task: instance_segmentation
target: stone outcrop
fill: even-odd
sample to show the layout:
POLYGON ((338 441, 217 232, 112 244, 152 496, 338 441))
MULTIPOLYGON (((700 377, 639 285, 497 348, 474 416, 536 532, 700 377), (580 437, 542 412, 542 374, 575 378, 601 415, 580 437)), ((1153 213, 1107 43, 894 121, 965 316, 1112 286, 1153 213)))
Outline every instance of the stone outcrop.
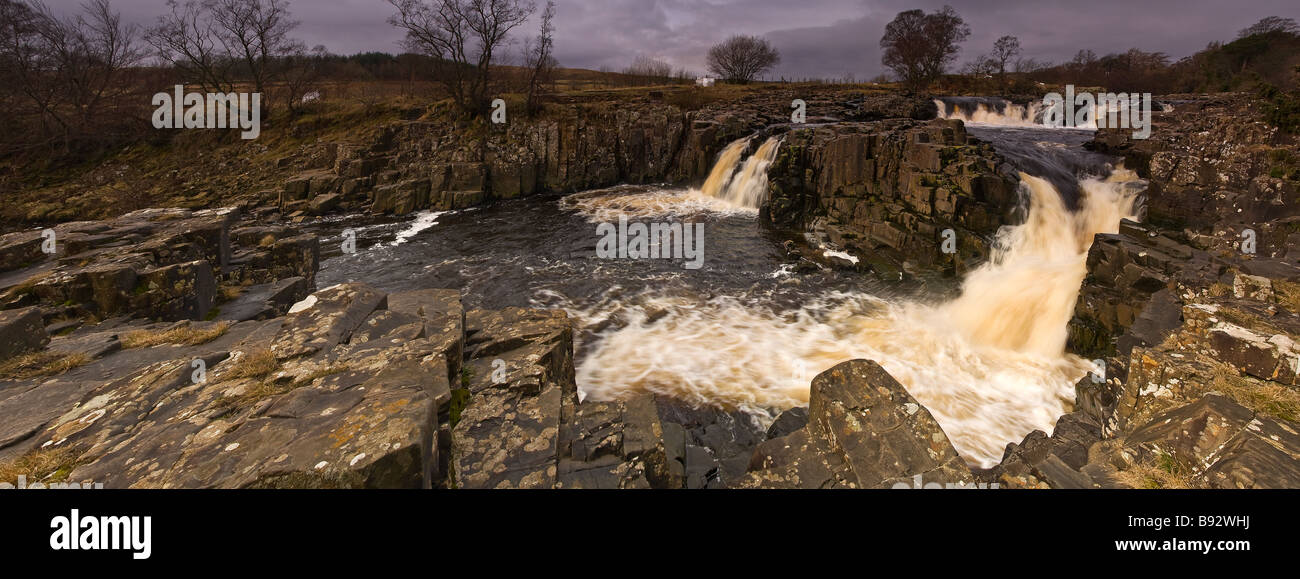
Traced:
POLYGON ((24 353, 41 349, 50 341, 44 325, 39 308, 26 308, 20 310, 0 311, 0 362, 24 353))
POLYGON ((1099 150, 1125 156, 1127 165, 1152 181, 1147 193, 1148 224, 1123 223, 1117 235, 1097 235, 1088 257, 1088 270, 1070 327, 1069 350, 1103 362, 1106 375, 1087 377, 1078 384, 1074 423, 1096 426, 1085 464, 1080 462, 1082 441, 1066 446, 1045 443, 1043 434, 1008 451, 1009 461, 1029 465, 1017 470, 1004 461, 1009 484, 1029 486, 1159 486, 1170 477, 1180 485, 1237 488, 1296 487, 1300 481, 1295 465, 1300 453, 1300 391, 1296 388, 1300 357, 1300 269, 1291 225, 1296 205, 1295 184, 1265 174, 1276 147, 1287 147, 1287 137, 1257 120, 1252 99, 1239 94, 1176 100, 1173 112, 1157 113, 1151 140, 1135 140, 1118 131, 1100 131, 1092 146, 1099 150), (1032 470, 1055 454, 1069 470, 1032 470), (1248 228, 1258 235, 1248 245, 1240 234, 1248 228))
MULTIPOLYGON (((270 288, 277 281, 298 277, 306 283, 295 287, 294 302, 312 289, 319 264, 319 241, 312 235, 292 235, 289 229, 270 227, 237 228, 240 212, 234 207, 214 210, 145 209, 108 221, 66 223, 53 227, 49 238, 40 231, 20 232, 0 237, 0 254, 24 256, 6 261, 8 269, 0 268, 0 309, 40 306, 46 319, 133 315, 168 321, 201 320, 215 314, 227 296, 237 293, 256 293, 270 288), (43 245, 48 240, 53 243, 54 252, 46 255, 43 245), (34 243, 40 253, 30 254, 34 243)), ((287 301, 282 295, 276 304, 287 301)))
POLYGON ((888 120, 870 123, 849 123, 793 129, 786 133, 777 158, 769 170, 769 217, 775 224, 802 227, 822 234, 834 245, 857 254, 881 274, 899 272, 904 265, 937 265, 961 270, 988 258, 992 237, 1000 226, 1014 222, 1017 182, 997 171, 1001 162, 988 146, 968 137, 961 121, 934 121, 888 120), (952 230, 955 254, 941 252, 945 230, 952 230))
POLYGON ((119 351, 49 381, 0 382, 0 414, 20 418, 0 431, 0 454, 15 449, 77 449, 69 480, 102 482, 106 487, 225 488, 268 487, 429 487, 442 483, 445 466, 446 424, 449 417, 452 384, 459 371, 463 340, 463 316, 456 291, 425 291, 387 296, 363 285, 347 284, 314 294, 286 318, 238 323, 217 339, 195 346, 169 346, 119 351))
POLYGON ((1213 488, 1295 488, 1300 481, 1300 424, 1261 416, 1221 395, 1209 394, 1198 400, 1154 417, 1152 421, 1134 431, 1124 439, 1125 454, 1135 461, 1151 461, 1163 455, 1180 466, 1191 479, 1213 488))
POLYGON ((929 411, 914 400, 900 384, 875 362, 855 360, 840 364, 817 376, 812 383, 807 425, 788 435, 763 442, 755 452, 750 467, 752 472, 739 485, 750 488, 889 488, 895 485, 931 484, 975 485, 975 478, 929 411))
POLYGON ((1091 146, 1098 151, 1123 157, 1126 165, 1150 181, 1148 192, 1148 221, 1173 231, 1188 229, 1202 235, 1219 237, 1218 248, 1241 242, 1239 234, 1248 227, 1259 235, 1260 254, 1276 257, 1281 247, 1294 246, 1298 235, 1290 224, 1300 215, 1300 190, 1293 174, 1288 178, 1288 166, 1297 163, 1295 138, 1262 121, 1259 100, 1244 94, 1213 95, 1168 95, 1174 110, 1154 112, 1150 139, 1134 139, 1129 129, 1106 129, 1099 131, 1091 146))
POLYGON ((331 211, 367 209, 371 212, 401 215, 422 209, 451 210, 543 192, 570 192, 630 183, 688 183, 703 180, 726 144, 771 126, 789 123, 793 99, 805 100, 809 121, 875 120, 894 115, 922 119, 935 117, 934 103, 924 98, 823 87, 786 88, 770 86, 727 101, 692 103, 704 94, 687 88, 646 96, 626 95, 625 100, 570 98, 548 106, 546 113, 533 119, 513 112, 506 123, 473 129, 437 114, 427 119, 396 122, 361 142, 321 144, 303 172, 287 180, 275 200, 280 213, 295 220, 331 211))

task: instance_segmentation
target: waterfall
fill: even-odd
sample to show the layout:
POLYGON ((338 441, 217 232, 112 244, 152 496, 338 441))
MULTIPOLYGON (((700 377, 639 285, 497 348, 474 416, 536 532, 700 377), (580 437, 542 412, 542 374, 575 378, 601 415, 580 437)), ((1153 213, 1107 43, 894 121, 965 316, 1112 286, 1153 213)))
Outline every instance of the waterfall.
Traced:
MULTIPOLYGON (((1026 105, 1019 105, 1001 98, 977 97, 945 97, 933 99, 939 111, 938 117, 942 119, 955 119, 970 123, 994 126, 1050 128, 1043 123, 1046 110, 1042 102, 1031 102, 1026 105)), ((1094 104, 1086 121, 1075 121, 1071 128, 1090 130, 1096 130, 1098 126, 1097 119, 1107 117, 1112 119, 1108 126, 1117 126, 1113 116, 1126 111, 1130 106, 1127 100, 1094 104)), ((1168 104, 1161 104, 1161 110, 1167 112, 1173 109, 1168 104)), ((1070 107, 1068 115, 1075 115, 1074 109, 1070 107)))
POLYGON ((751 209, 759 209, 766 200, 767 188, 767 169, 775 158, 781 140, 777 137, 769 138, 748 158, 741 164, 741 156, 748 146, 750 137, 735 141, 724 148, 700 192, 705 195, 724 200, 733 206, 751 209))
POLYGON ((939 118, 961 120, 965 122, 1001 126, 1033 126, 1041 128, 1042 106, 1041 102, 1032 102, 1027 105, 1018 105, 1002 99, 967 97, 949 97, 934 100, 939 112, 939 118))
POLYGON ((699 405, 720 405, 756 411, 807 404, 811 377, 838 363, 855 358, 876 360, 933 413, 966 461, 985 467, 998 463, 1005 445, 1036 429, 1051 432, 1058 417, 1070 410, 1076 382, 1093 368, 1088 361, 1065 352, 1068 325, 1086 270, 1087 254, 1095 233, 1117 233, 1121 218, 1135 218, 1143 184, 1133 172, 1118 167, 1107 179, 1083 179, 1078 209, 1070 211, 1051 182, 1021 173, 1023 194, 1030 200, 1026 222, 1003 230, 997 238, 993 258, 966 278, 960 296, 946 303, 932 304, 885 298, 859 292, 836 292, 782 312, 739 296, 718 296, 701 303, 658 293, 638 302, 572 312, 581 320, 608 319, 616 311, 631 323, 604 335, 578 370, 578 381, 585 394, 597 400, 616 399, 630 391, 652 392, 699 405))

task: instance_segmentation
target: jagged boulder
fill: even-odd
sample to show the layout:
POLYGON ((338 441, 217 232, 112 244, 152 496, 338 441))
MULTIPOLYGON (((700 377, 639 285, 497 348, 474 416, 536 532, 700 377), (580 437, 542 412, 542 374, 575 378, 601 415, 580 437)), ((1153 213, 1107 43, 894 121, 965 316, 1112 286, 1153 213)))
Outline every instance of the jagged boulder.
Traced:
POLYGON ((139 307, 138 311, 149 317, 168 321, 205 319, 215 302, 216 292, 216 281, 211 265, 205 259, 192 262, 173 265, 142 273, 138 282, 137 298, 133 300, 139 307))
POLYGON ((31 266, 49 257, 42 249, 44 238, 36 231, 11 233, 0 237, 0 272, 15 270, 31 266))
POLYGON ((750 475, 738 486, 749 488, 887 488, 897 484, 912 484, 915 476, 925 483, 975 484, 975 478, 930 412, 914 400, 899 383, 874 361, 854 360, 837 365, 817 376, 812 383, 807 426, 789 435, 762 443, 753 456, 750 475))

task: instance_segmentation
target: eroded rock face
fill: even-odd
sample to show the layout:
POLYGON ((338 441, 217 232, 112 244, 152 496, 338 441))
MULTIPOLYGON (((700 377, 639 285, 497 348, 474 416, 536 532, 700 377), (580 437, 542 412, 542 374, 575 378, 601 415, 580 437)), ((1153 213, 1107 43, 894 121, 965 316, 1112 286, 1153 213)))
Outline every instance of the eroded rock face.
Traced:
POLYGON ((789 435, 764 442, 758 448, 751 463, 751 473, 739 486, 750 488, 889 488, 896 484, 911 485, 918 475, 922 483, 973 485, 976 480, 929 411, 914 400, 898 382, 875 362, 855 360, 838 365, 816 377, 812 384, 807 426, 789 435))
POLYGON ((1172 112, 1155 111, 1152 122, 1153 131, 1149 139, 1133 139, 1131 129, 1108 129, 1099 131, 1093 145, 1096 150, 1124 157, 1126 165, 1151 181, 1147 205, 1150 221, 1174 230, 1188 229, 1208 235, 1225 227, 1233 227, 1233 235, 1250 226, 1272 245, 1282 246, 1293 231, 1282 224, 1299 215, 1296 183, 1270 175, 1270 169, 1279 164, 1272 157, 1274 149, 1295 151, 1295 141, 1261 120, 1259 101, 1246 93, 1212 95, 1169 95, 1176 103, 1172 112))
POLYGON ((878 271, 898 271, 905 260, 921 264, 963 268, 987 258, 992 235, 1003 225, 1013 221, 1017 182, 997 171, 1000 161, 988 146, 968 138, 961 121, 931 121, 889 120, 870 123, 843 123, 788 131, 769 173, 770 219, 777 224, 802 227, 823 233, 831 243, 866 258, 878 271), (942 233, 952 228, 957 253, 941 253, 942 233))
POLYGON ((401 215, 422 209, 451 210, 548 191, 567 192, 600 188, 625 183, 689 183, 703 180, 726 144, 772 126, 791 123, 791 103, 798 98, 806 103, 808 122, 874 120, 890 117, 929 119, 937 114, 931 99, 832 87, 792 88, 773 86, 717 101, 689 88, 645 95, 622 95, 616 103, 606 98, 569 97, 548 107, 547 114, 538 118, 512 117, 508 124, 474 140, 463 138, 464 127, 447 120, 404 121, 387 126, 368 142, 324 143, 318 145, 304 172, 286 181, 278 197, 279 211, 294 218, 325 211, 367 209, 372 212, 401 215))

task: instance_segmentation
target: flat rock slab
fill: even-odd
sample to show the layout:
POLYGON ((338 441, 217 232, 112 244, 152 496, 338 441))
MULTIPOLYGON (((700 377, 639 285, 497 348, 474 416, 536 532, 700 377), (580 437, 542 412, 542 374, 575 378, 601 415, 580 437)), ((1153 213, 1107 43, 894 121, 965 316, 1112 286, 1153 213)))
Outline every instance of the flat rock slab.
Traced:
POLYGON ((353 332, 376 310, 386 309, 387 295, 363 284, 341 284, 313 294, 292 307, 271 349, 280 360, 301 356, 313 355, 348 340, 353 332))
POLYGON ((563 312, 510 308, 499 312, 476 310, 467 314, 466 369, 464 373, 469 400, 452 432, 452 456, 458 488, 552 488, 556 486, 561 452, 560 433, 566 408, 572 408, 577 402, 573 364, 571 323, 563 312))

